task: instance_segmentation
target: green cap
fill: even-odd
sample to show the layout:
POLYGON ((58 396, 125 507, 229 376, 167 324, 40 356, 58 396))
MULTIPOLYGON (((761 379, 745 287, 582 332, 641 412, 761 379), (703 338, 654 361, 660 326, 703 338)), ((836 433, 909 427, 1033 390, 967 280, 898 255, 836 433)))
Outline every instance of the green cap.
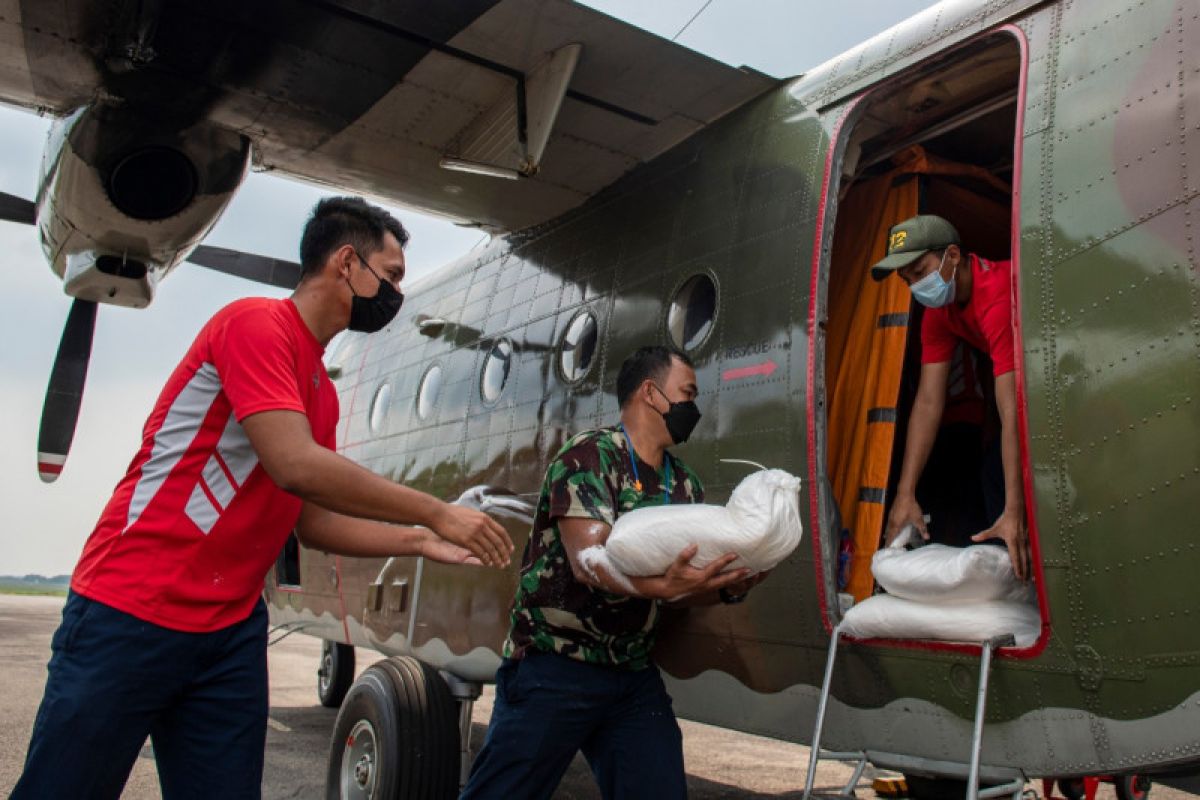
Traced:
POLYGON ((929 251, 942 249, 951 244, 960 244, 958 232, 947 220, 935 215, 917 215, 894 226, 889 230, 887 256, 871 267, 871 275, 877 281, 883 280, 894 271, 908 265, 929 251))

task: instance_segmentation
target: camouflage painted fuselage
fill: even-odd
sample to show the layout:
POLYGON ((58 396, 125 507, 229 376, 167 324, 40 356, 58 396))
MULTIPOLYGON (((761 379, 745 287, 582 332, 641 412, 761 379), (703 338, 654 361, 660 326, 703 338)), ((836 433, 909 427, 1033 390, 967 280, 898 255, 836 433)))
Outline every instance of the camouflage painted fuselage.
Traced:
MULTIPOLYGON (((1018 277, 1019 379, 1032 532, 1037 552, 1046 630, 1038 646, 1001 657, 994 668, 983 762, 1022 767, 1030 776, 1097 773, 1200 760, 1200 607, 1191 591, 1200 563, 1195 527, 1200 503, 1200 8, 1188 0, 1080 0, 1044 3, 1012 1, 944 3, 743 107, 555 222, 510 236, 420 282, 387 333, 350 339, 335 355, 343 417, 338 437, 345 454, 392 479, 446 498, 480 484, 535 493, 549 459, 572 433, 615 423, 615 369, 636 346, 667 339, 666 313, 675 290, 690 276, 707 272, 720 287, 715 328, 695 354, 703 423, 681 453, 705 482, 710 502, 722 502, 746 469, 719 459, 752 459, 805 477, 806 541, 742 606, 691 611, 665 624, 657 652, 682 716, 796 741, 809 738, 831 625, 835 531, 818 528, 829 511, 810 490, 824 479, 825 400, 822 328, 841 159, 839 128, 859 97, 886 80, 982 35, 1010 37, 1022 50, 1013 262, 1018 277), (556 365, 561 334, 580 309, 592 310, 600 326, 595 363, 580 384, 566 384, 556 365), (516 345, 507 385, 496 403, 481 400, 480 372, 492 342, 504 336, 516 345), (444 370, 434 414, 419 420, 415 400, 420 377, 434 363, 444 370), (448 321, 438 338, 420 334, 417 316, 448 321), (372 400, 386 382, 391 398, 370 426, 372 400)), ((276 621, 305 620, 310 633, 394 653, 409 652, 470 679, 490 679, 507 626, 517 573, 418 562, 340 559, 304 550, 301 592, 268 591, 276 621)), ((978 659, 972 652, 864 643, 845 647, 838 668, 826 744, 933 758, 966 760, 978 659)), ((519 550, 529 530, 512 527, 519 550)))

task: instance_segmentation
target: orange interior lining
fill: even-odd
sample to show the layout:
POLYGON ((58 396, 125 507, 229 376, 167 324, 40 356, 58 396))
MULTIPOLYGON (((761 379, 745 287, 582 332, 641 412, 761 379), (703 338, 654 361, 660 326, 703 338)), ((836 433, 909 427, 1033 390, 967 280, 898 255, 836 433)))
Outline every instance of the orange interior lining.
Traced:
POLYGON ((871 409, 896 407, 907 337, 907 325, 880 325, 886 315, 907 314, 911 295, 903 282, 895 278, 877 282, 870 277, 869 266, 886 255, 886 235, 892 224, 917 214, 918 184, 914 179, 893 184, 898 175, 893 172, 855 186, 841 204, 838 218, 849 221, 835 232, 829 291, 830 302, 826 352, 829 381, 829 465, 833 490, 853 544, 849 585, 844 589, 860 601, 871 594, 873 583, 869 565, 882 529, 884 505, 880 502, 859 502, 864 489, 887 487, 895 423, 868 421, 871 409))

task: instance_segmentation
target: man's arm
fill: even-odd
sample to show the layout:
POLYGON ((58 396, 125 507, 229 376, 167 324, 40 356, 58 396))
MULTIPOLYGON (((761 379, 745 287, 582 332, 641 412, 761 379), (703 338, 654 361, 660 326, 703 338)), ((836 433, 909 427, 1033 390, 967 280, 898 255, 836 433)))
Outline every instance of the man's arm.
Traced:
POLYGON ((349 516, 394 523, 424 525, 447 541, 464 547, 489 566, 507 566, 514 547, 505 529, 482 512, 452 505, 379 476, 315 442, 306 416, 295 411, 278 410, 251 414, 241 422, 266 472, 280 488, 314 505, 349 516))
POLYGON ((996 401, 1001 420, 1001 438, 1005 491, 1005 509, 992 527, 972 537, 972 541, 978 542, 999 537, 1007 546, 1016 575, 1025 580, 1029 575, 1029 557, 1023 489, 1020 471, 1020 441, 1018 429, 1015 372, 1008 372, 995 378, 996 401))
POLYGON ((721 572, 737 558, 736 554, 726 554, 702 569, 695 569, 689 564, 699 548, 694 544, 685 548, 663 576, 641 577, 623 576, 612 567, 603 552, 603 547, 611 531, 611 526, 594 518, 559 518, 559 528, 564 546, 574 577, 581 583, 616 594, 669 601, 698 594, 715 594, 720 589, 747 578, 749 573, 746 569, 731 570, 727 573, 721 572))
POLYGON ((467 550, 444 540, 426 528, 403 527, 340 514, 307 502, 303 507, 296 531, 298 537, 305 546, 326 552, 345 556, 366 557, 423 556, 442 563, 481 563, 467 550))
POLYGON ((907 524, 913 523, 924 539, 929 537, 922 510, 915 498, 916 486, 933 446, 941 420, 950 369, 950 361, 922 365, 918 389, 909 421, 904 458, 896 496, 889 515, 886 531, 886 543, 890 543, 907 524))

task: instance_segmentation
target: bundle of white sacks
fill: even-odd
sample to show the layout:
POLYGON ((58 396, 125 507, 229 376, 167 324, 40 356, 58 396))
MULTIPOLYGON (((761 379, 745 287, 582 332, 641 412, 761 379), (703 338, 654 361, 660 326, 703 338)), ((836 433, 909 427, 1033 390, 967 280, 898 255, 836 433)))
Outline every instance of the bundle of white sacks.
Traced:
POLYGON ((872 573, 888 594, 877 594, 850 608, 843 618, 843 632, 858 638, 908 638, 976 642, 1011 633, 1019 647, 1031 645, 1039 636, 1041 623, 1032 585, 1016 579, 1007 549, 984 544, 958 548, 933 543, 910 551, 904 548, 907 538, 902 535, 889 547, 878 550, 872 560, 872 573))
POLYGON ((604 546, 612 566, 629 576, 662 575, 684 549, 692 544, 698 545, 698 551, 690 564, 700 569, 729 552, 739 556, 730 569, 746 567, 754 574, 773 568, 799 546, 802 534, 798 494, 800 479, 781 470, 767 469, 749 475, 738 484, 726 506, 699 504, 650 506, 632 511, 618 517, 604 546))

